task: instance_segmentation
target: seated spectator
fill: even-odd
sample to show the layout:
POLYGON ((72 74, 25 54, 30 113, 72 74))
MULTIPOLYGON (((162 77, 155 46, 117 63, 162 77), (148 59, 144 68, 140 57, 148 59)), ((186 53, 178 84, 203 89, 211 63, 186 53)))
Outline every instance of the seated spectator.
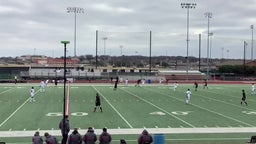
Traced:
POLYGON ((82 144, 82 137, 79 133, 77 129, 76 127, 73 132, 72 131, 72 135, 71 133, 68 139, 68 144, 82 144))
POLYGON ((89 127, 87 131, 87 132, 83 137, 84 144, 95 144, 96 140, 97 142, 97 137, 95 133, 94 132, 93 128, 91 127, 89 127))
POLYGON ((51 135, 50 134, 46 132, 44 135, 46 139, 45 140, 46 144, 58 144, 58 141, 56 137, 51 135))
POLYGON ((143 130, 143 131, 139 136, 138 140, 138 144, 151 144, 153 142, 153 138, 152 137, 148 132, 147 130, 143 130))
POLYGON ((32 139, 33 144, 43 144, 43 140, 38 131, 36 131, 32 139))
POLYGON ((112 139, 111 135, 107 132, 107 128, 103 128, 103 132, 101 134, 99 138, 100 144, 110 144, 112 140, 112 139))

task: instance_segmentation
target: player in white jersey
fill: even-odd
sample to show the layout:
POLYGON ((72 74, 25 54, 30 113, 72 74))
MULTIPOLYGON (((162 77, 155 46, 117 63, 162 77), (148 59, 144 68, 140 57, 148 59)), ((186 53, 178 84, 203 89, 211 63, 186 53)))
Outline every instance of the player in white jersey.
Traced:
POLYGON ((119 81, 122 86, 123 84, 123 79, 124 78, 120 77, 119 81))
POLYGON ((174 92, 176 91, 179 84, 176 82, 173 84, 173 88, 174 92))
POLYGON ((252 83, 251 90, 251 94, 254 95, 256 94, 255 91, 255 85, 256 84, 252 83))
POLYGON ((186 93, 186 104, 188 104, 190 100, 191 94, 191 92, 189 88, 186 93))
POLYGON ((45 82, 45 86, 47 87, 49 81, 48 78, 45 82))
POLYGON ((125 86, 128 86, 128 81, 129 83, 128 79, 128 77, 125 81, 125 86))
POLYGON ((45 92, 45 82, 42 80, 40 83, 40 92, 45 92))
POLYGON ((35 93, 34 87, 32 87, 30 91, 30 102, 34 101, 33 102, 35 101, 34 97, 35 93))

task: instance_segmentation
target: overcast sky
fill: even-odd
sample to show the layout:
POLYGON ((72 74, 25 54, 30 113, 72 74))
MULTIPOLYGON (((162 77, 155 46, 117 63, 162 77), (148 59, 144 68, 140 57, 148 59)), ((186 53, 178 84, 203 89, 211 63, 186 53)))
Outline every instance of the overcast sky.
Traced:
MULTIPOLYGON (((204 12, 212 12, 212 17, 210 20, 210 30, 213 34, 210 39, 210 48, 209 57, 216 58, 232 58, 243 59, 244 41, 248 43, 246 47, 246 59, 251 59, 252 32, 251 25, 256 25, 256 0, 196 0, 192 1, 170 0, 1 0, 0 5, 1 33, 0 31, 1 51, 0 56, 10 56, 14 57, 29 54, 45 55, 49 56, 58 57, 63 56, 63 46, 60 41, 69 39, 70 43, 67 47, 68 51, 67 56, 74 56, 74 37, 75 13, 67 13, 67 7, 79 7, 84 8, 84 13, 78 13, 76 16, 76 55, 84 55, 91 54, 95 55, 96 47, 96 30, 98 30, 98 55, 114 55, 118 56, 122 55, 142 55, 149 56, 150 34, 152 30, 152 56, 157 56, 161 55, 168 56, 186 56, 187 52, 187 9, 182 9, 180 3, 185 2, 194 2, 197 4, 196 9, 189 9, 189 56, 199 56, 199 34, 202 33, 201 50, 201 57, 207 57, 207 26, 208 22, 204 12), (108 39, 103 40, 104 36, 108 39)), ((253 60, 256 56, 256 47, 253 51, 253 60)))

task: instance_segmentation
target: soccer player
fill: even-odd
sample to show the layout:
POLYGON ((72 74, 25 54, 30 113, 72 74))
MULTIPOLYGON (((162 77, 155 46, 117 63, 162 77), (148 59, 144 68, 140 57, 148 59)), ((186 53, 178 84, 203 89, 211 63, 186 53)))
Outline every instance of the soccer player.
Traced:
POLYGON ((114 90, 117 90, 117 85, 119 82, 119 78, 117 76, 116 79, 114 86, 114 90))
POLYGON ((246 106, 248 105, 246 101, 246 95, 244 90, 242 90, 242 100, 241 98, 242 101, 240 102, 241 106, 243 102, 244 104, 245 102, 246 106))
POLYGON ((14 81, 15 79, 15 84, 16 84, 18 80, 17 81, 17 76, 15 74, 14 81))
POLYGON ((99 107, 102 113, 102 110, 100 97, 98 93, 96 93, 96 98, 95 103, 94 112, 96 112, 97 107, 99 107))
POLYGON ((173 84, 173 88, 174 92, 175 92, 179 84, 176 82, 173 84))
POLYGON ((135 87, 138 87, 136 86, 140 87, 141 79, 138 79, 136 84, 135 87))
POLYGON ((203 88, 205 89, 205 88, 209 89, 208 88, 207 80, 205 80, 203 88))
POLYGON ((189 88, 186 93, 186 104, 188 104, 190 100, 191 94, 191 92, 189 88))
POLYGON ((45 92, 45 82, 42 80, 40 83, 40 92, 45 92))
POLYGON ((35 91, 34 87, 31 87, 30 94, 30 102, 34 101, 33 102, 35 101, 34 97, 35 93, 35 91))
POLYGON ((49 82, 48 78, 45 82, 45 83, 46 88, 49 82))
POLYGON ((255 85, 256 84, 252 83, 251 90, 251 95, 255 95, 255 85))
POLYGON ((124 78, 120 77, 120 82, 121 86, 123 83, 123 79, 124 78))
POLYGON ((126 78, 125 83, 126 86, 128 86, 128 82, 129 82, 128 78, 126 78))
POLYGON ((111 135, 107 132, 107 128, 103 128, 103 131, 99 137, 100 144, 110 144, 112 140, 112 139, 111 135))
POLYGON ((197 91, 198 85, 198 83, 196 82, 194 82, 195 91, 197 91))

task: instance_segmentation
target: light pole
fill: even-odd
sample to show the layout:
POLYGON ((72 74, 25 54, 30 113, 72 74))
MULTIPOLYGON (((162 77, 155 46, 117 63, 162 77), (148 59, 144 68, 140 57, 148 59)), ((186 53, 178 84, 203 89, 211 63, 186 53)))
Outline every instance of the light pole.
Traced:
POLYGON ((221 48, 222 52, 222 60, 224 58, 223 55, 224 47, 221 48))
POLYGON ((209 57, 211 61, 212 56, 211 58, 212 50, 212 42, 213 32, 210 32, 209 37, 210 35, 210 42, 209 40, 210 45, 209 52, 209 57))
POLYGON ((120 50, 122 59, 121 57, 121 68, 123 64, 123 55, 122 57, 123 49, 123 45, 120 45, 120 50))
POLYGON ((253 60, 253 33, 254 25, 251 25, 250 27, 252 31, 252 35, 251 46, 251 60, 253 60))
POLYGON ((227 59, 229 59, 229 48, 227 51, 227 59))
POLYGON ((106 54, 106 40, 109 38, 106 37, 101 38, 103 39, 104 43, 104 57, 106 54))
POLYGON ((208 34, 207 39, 207 80, 209 77, 209 40, 210 34, 209 30, 210 24, 210 18, 212 18, 212 13, 210 12, 206 12, 205 15, 206 18, 207 16, 208 24, 208 29, 207 36, 208 34))
POLYGON ((68 7, 67 10, 68 13, 74 13, 74 56, 76 56, 76 14, 79 13, 84 13, 84 8, 76 7, 68 7))
POLYGON ((186 64, 186 69, 187 81, 188 79, 188 62, 189 64, 188 56, 189 42, 189 9, 194 9, 196 7, 196 3, 181 3, 181 7, 187 9, 187 41, 186 39, 187 43, 187 49, 186 64))
POLYGON ((244 73, 244 78, 246 73, 245 71, 246 69, 245 63, 246 55, 246 49, 247 43, 248 42, 244 41, 244 52, 243 57, 244 55, 243 63, 243 67, 244 71, 243 69, 244 73))
MULTIPOLYGON (((68 41, 61 41, 62 44, 64 44, 64 77, 63 75, 64 83, 64 89, 63 104, 63 120, 65 123, 66 119, 66 48, 67 44, 71 43, 68 41)), ((63 129, 65 129, 65 124, 63 124, 63 129)))

